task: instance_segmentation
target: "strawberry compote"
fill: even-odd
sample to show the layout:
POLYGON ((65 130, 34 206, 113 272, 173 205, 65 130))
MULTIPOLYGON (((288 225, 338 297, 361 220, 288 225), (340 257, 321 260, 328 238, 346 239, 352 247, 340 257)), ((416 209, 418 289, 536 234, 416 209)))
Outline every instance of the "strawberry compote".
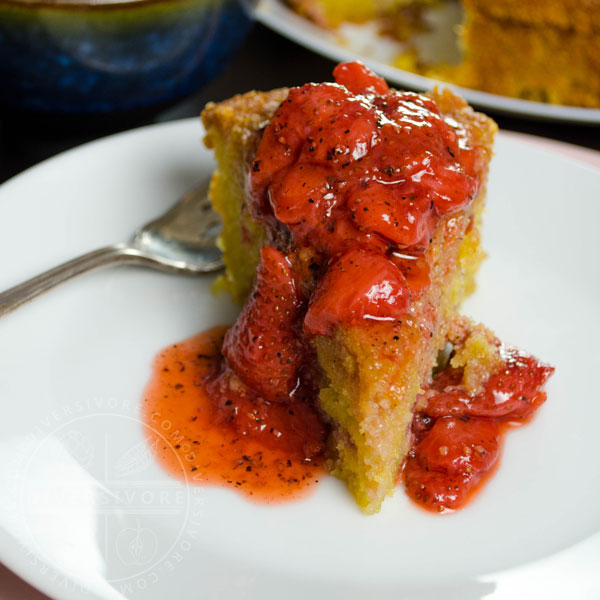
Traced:
POLYGON ((371 319, 392 320, 405 312, 411 298, 427 285, 427 264, 420 266, 421 281, 416 285, 406 280, 407 264, 400 251, 411 260, 423 256, 440 218, 464 210, 477 193, 479 185, 477 155, 468 147, 460 130, 444 119, 434 101, 424 95, 390 90, 385 82, 358 62, 339 64, 334 71, 335 83, 311 84, 292 89, 264 132, 252 166, 250 184, 255 215, 266 223, 277 245, 293 259, 308 248, 313 267, 323 276, 314 296, 314 286, 300 286, 309 305, 304 324, 306 334, 329 334, 337 323, 351 324, 371 319), (361 272, 373 268, 371 280, 338 275, 351 262, 361 272), (281 240, 291 236, 291 243, 282 249, 281 240))
POLYGON ((454 127, 445 121, 435 103, 424 95, 390 90, 385 81, 358 63, 344 63, 334 69, 335 83, 309 84, 291 90, 262 135, 250 172, 249 185, 255 216, 267 224, 272 243, 263 247, 253 290, 237 322, 224 338, 222 372, 206 385, 226 421, 243 433, 303 453, 308 460, 322 451, 326 427, 317 428, 314 404, 319 377, 309 340, 314 334, 331 335, 338 324, 396 320, 405 315, 417 287, 395 251, 410 252, 412 261, 421 257, 421 287, 427 284, 427 266, 423 253, 440 218, 464 209, 476 194, 479 183, 472 154, 454 127), (312 432, 305 440, 295 432, 312 432))
POLYGON ((249 185, 255 216, 267 224, 272 243, 263 247, 253 290, 237 322, 224 338, 222 372, 207 385, 226 421, 243 433, 303 452, 308 460, 322 451, 326 427, 317 428, 314 404, 319 377, 309 340, 313 334, 331 335, 338 324, 396 320, 405 314, 414 295, 428 283, 424 251, 440 218, 464 209, 479 189, 474 157, 457 130, 445 121, 435 103, 424 95, 390 90, 385 81, 358 63, 344 63, 334 70, 335 83, 309 84, 291 90, 262 135, 250 172, 249 185), (411 267, 421 278, 410 277, 396 251, 411 252, 411 267), (312 432, 306 440, 292 432, 312 432))

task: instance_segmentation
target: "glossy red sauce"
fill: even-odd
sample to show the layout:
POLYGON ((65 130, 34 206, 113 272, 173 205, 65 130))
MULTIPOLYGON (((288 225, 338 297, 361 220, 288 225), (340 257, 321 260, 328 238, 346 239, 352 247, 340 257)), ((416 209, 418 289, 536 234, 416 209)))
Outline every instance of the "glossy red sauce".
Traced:
POLYGON ((502 347, 503 366, 490 376, 479 393, 469 394, 461 385, 462 370, 449 368, 437 374, 425 395, 427 399, 424 409, 416 414, 412 426, 414 441, 403 471, 403 479, 409 497, 428 510, 439 512, 460 508, 482 484, 497 465, 501 451, 503 434, 507 428, 527 422, 547 397, 542 388, 555 369, 515 349, 502 347))
MULTIPOLYGON (((143 415, 149 434, 149 443, 162 467, 174 477, 198 484, 229 487, 254 500, 268 502, 296 499, 311 491, 324 473, 321 454, 313 454, 309 460, 291 444, 279 443, 286 441, 289 435, 312 439, 316 434, 310 430, 311 421, 302 429, 289 413, 289 420, 280 414, 271 413, 268 406, 258 406, 267 432, 277 423, 282 428, 279 437, 271 435, 271 440, 252 431, 242 431, 229 421, 227 412, 207 393, 207 384, 216 380, 223 367, 221 347, 226 327, 213 329, 166 348, 155 358, 152 376, 144 394, 143 415)), ((295 405, 286 405, 287 412, 294 411, 295 405)), ((317 421, 318 436, 322 430, 321 423, 317 421)))
POLYGON ((444 119, 433 99, 415 93, 391 91, 383 80, 358 62, 339 64, 334 71, 335 83, 309 84, 292 89, 265 130, 258 147, 250 176, 254 214, 265 222, 274 239, 291 234, 293 250, 286 255, 293 264, 303 249, 310 249, 312 265, 321 277, 316 290, 309 285, 303 301, 310 303, 303 323, 306 334, 330 334, 335 324, 360 322, 364 320, 393 320, 406 312, 410 299, 416 297, 429 285, 428 268, 424 257, 416 270, 413 258, 422 256, 441 217, 463 210, 478 192, 480 167, 478 156, 470 149, 456 124, 444 119), (372 277, 343 275, 351 263, 353 272, 371 270, 372 277))

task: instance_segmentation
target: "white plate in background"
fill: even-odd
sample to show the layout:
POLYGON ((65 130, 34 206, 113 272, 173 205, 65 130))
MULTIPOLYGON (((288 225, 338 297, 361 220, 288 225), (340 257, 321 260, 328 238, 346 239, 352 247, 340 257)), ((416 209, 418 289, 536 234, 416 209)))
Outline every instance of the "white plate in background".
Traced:
MULTIPOLYGON (((597 224, 600 220, 600 171, 500 133, 492 166, 484 239, 489 258, 480 270, 479 289, 464 311, 491 326, 503 340, 518 345, 557 366, 548 386, 549 399, 530 425, 508 435, 500 469, 473 503, 453 516, 430 515, 411 504, 400 488, 372 518, 361 514, 340 482, 330 477, 305 501, 277 506, 255 506, 230 490, 187 486, 168 477, 146 454, 139 406, 153 357, 161 348, 209 326, 234 319, 236 310, 226 298, 209 295, 210 280, 167 275, 139 268, 115 268, 82 276, 0 320, 0 396, 3 408, 0 430, 0 561, 48 595, 61 599, 262 598, 329 598, 494 599, 572 597, 574 584, 580 599, 600 596, 600 455, 596 450, 600 406, 595 378, 600 362, 597 341, 600 337, 597 224), (141 457, 132 469, 122 466, 133 453, 141 457)), ((125 238, 139 225, 164 211, 180 194, 212 171, 214 161, 201 144, 202 128, 195 119, 143 128, 92 143, 50 159, 0 186, 0 290, 86 250, 125 238)))
MULTIPOLYGON (((256 18, 271 29, 309 49, 335 61, 346 61, 359 59, 393 84, 417 91, 427 91, 438 85, 450 88, 463 97, 470 103, 484 109, 538 119, 586 124, 600 124, 600 109, 550 104, 503 96, 441 82, 393 66, 389 63, 397 53, 397 43, 377 35, 376 28, 369 26, 347 26, 340 32, 326 30, 293 12, 279 0, 260 0, 256 10, 256 18)), ((420 36, 421 46, 430 56, 437 57, 441 63, 457 53, 452 35, 436 35, 430 36, 420 36)))

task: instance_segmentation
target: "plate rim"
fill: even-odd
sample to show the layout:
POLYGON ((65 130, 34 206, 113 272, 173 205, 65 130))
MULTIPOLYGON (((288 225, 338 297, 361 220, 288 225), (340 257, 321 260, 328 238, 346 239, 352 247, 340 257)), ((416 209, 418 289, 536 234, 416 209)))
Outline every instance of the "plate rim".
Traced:
MULTIPOLYGON (((0 550, 2 554, 1 561, 24 580, 45 593, 54 594, 58 591, 62 592, 60 598, 94 598, 93 592, 87 591, 80 594, 67 588, 56 585, 47 577, 32 578, 31 574, 37 571, 26 568, 26 560, 21 557, 14 558, 17 554, 8 555, 5 551, 8 546, 6 542, 6 532, 2 529, 0 537, 0 550), (13 560, 7 560, 7 556, 13 556, 13 560)), ((199 120, 195 117, 148 125, 117 133, 82 144, 47 159, 23 171, 0 186, 0 190, 5 189, 7 183, 12 182, 17 178, 30 176, 32 171, 41 168, 47 168, 51 162, 58 158, 62 158, 67 154, 76 154, 81 150, 100 143, 111 143, 123 136, 135 135, 143 130, 151 129, 155 131, 163 128, 182 127, 197 127, 199 132, 201 130, 198 126, 199 120)), ((538 565, 557 558, 561 555, 570 554, 572 550, 578 549, 582 544, 592 542, 597 550, 600 550, 600 532, 593 532, 587 537, 561 552, 509 569, 486 575, 486 579, 500 578, 509 573, 513 573, 516 569, 527 568, 533 565, 538 565)), ((597 170, 575 159, 562 155, 563 159, 591 169, 597 173, 597 170)), ((538 148, 544 152, 557 153, 547 148, 538 148)), ((523 143, 519 140, 510 139, 511 143, 523 143)), ((124 598, 120 594, 114 597, 124 598)), ((109 596, 100 596, 105 599, 109 596)), ((533 138, 537 136, 527 136, 533 138)))

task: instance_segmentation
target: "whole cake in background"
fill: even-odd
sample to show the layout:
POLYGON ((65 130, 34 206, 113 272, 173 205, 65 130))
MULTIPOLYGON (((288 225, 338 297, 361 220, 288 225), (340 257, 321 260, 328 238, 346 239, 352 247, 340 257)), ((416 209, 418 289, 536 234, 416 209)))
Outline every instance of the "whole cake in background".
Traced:
POLYGON ((245 304, 239 318, 224 338, 221 366, 206 385, 223 423, 245 436, 259 436, 268 444, 289 446, 303 462, 325 454, 328 469, 346 483, 360 507, 367 513, 377 512, 401 476, 412 499, 433 510, 458 508, 499 457, 501 425, 525 420, 545 401, 543 386, 553 369, 499 342, 491 332, 457 314, 462 300, 475 289, 474 276, 483 257, 480 236, 488 170, 496 124, 447 90, 424 95, 390 90, 386 83, 359 63, 344 63, 334 69, 335 83, 309 84, 298 88, 248 93, 205 108, 206 144, 215 150, 218 166, 211 185, 211 200, 225 221, 222 242, 227 271, 217 285, 245 304))
MULTIPOLYGON (((401 68, 463 86, 496 94, 549 103, 595 108, 600 106, 600 2, 595 0, 460 0, 463 15, 457 42, 460 46, 462 57, 460 64, 434 64, 422 58, 414 47, 397 57, 396 64, 401 68)), ((427 26, 423 17, 425 9, 455 3, 459 0, 362 0, 354 2, 343 2, 339 0, 288 0, 288 4, 296 11, 324 27, 336 27, 344 22, 359 23, 376 21, 382 33, 404 41, 427 26)))

